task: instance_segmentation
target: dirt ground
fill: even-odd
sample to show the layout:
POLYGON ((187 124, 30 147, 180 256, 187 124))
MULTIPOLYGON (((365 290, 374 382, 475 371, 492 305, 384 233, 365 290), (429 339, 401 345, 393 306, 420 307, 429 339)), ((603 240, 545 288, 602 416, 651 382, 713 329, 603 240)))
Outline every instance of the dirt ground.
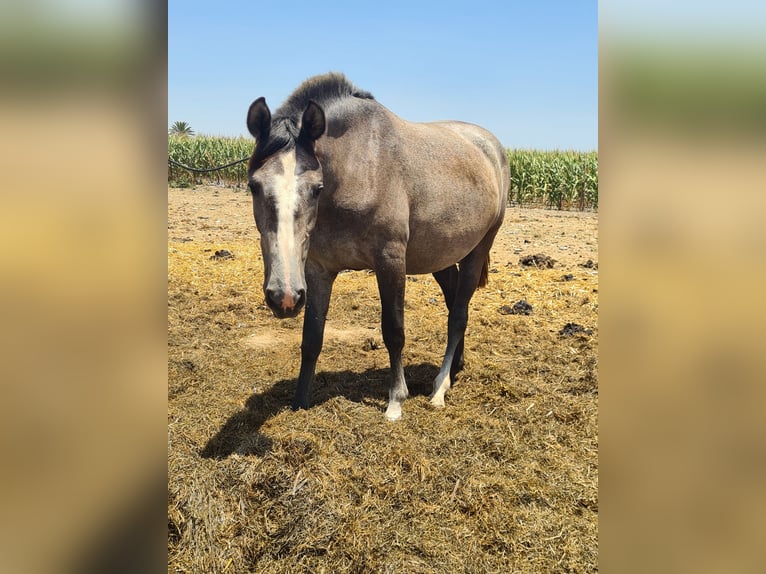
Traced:
POLYGON ((598 479, 597 384, 598 214, 510 207, 491 254, 489 285, 473 296, 466 339, 466 367, 455 382, 443 411, 431 408, 427 399, 446 344, 446 310, 438 286, 432 276, 412 276, 407 281, 405 369, 410 391, 400 422, 388 423, 383 416, 387 395, 388 358, 379 329, 380 308, 373 274, 366 272, 342 273, 335 284, 323 352, 318 363, 312 409, 295 413, 289 409, 299 364, 301 317, 278 322, 264 304, 261 290, 263 271, 249 195, 244 189, 202 186, 192 189, 168 189, 168 465, 169 572, 495 572, 528 571, 593 572, 597 570, 598 479), (552 269, 519 264, 520 258, 540 253, 556 260, 552 269), (212 257, 222 248, 234 254, 230 260, 212 257), (522 299, 529 314, 514 313, 522 299))

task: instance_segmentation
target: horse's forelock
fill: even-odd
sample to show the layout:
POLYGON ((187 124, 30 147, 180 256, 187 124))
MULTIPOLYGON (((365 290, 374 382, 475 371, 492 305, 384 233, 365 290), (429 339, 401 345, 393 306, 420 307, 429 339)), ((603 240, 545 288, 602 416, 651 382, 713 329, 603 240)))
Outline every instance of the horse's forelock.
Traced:
POLYGON ((250 171, 252 171, 261 165, 266 159, 283 150, 287 151, 295 146, 298 133, 297 127, 290 120, 282 119, 274 119, 271 129, 270 134, 267 140, 262 142, 256 142, 255 150, 250 162, 250 171))

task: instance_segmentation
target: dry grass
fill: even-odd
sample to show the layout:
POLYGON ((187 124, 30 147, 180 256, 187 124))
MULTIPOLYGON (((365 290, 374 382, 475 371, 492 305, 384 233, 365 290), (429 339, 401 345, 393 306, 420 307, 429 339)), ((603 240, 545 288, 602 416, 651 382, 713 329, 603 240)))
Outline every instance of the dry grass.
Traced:
MULTIPOLYGON (((362 272, 341 274, 334 291, 325 346, 318 365, 312 409, 295 413, 289 409, 298 368, 301 318, 278 322, 263 305, 261 260, 244 193, 204 190, 171 190, 168 299, 169 345, 168 484, 169 572, 592 572, 597 570, 597 304, 597 272, 578 267, 574 260, 552 269, 519 268, 517 253, 497 252, 488 287, 474 296, 466 341, 466 367, 447 396, 447 408, 435 411, 426 400, 446 343, 446 312, 437 283, 429 276, 410 278, 407 284, 405 368, 411 395, 397 424, 388 423, 383 415, 387 393, 388 359, 379 330, 379 303, 373 275, 362 272), (220 207, 225 203, 232 209, 217 227, 178 217, 185 205, 220 207), (504 315, 498 309, 524 298, 534 307, 531 315, 504 315), (557 334, 570 321, 594 331, 565 338, 557 334), (232 260, 210 260, 216 249, 227 249, 236 255, 232 260), (575 276, 563 282, 564 272, 575 276)), ((561 237, 562 221, 572 229, 595 224, 595 215, 541 217, 544 225, 516 210, 509 213, 506 226, 526 228, 536 253, 547 244, 551 255, 561 237)))

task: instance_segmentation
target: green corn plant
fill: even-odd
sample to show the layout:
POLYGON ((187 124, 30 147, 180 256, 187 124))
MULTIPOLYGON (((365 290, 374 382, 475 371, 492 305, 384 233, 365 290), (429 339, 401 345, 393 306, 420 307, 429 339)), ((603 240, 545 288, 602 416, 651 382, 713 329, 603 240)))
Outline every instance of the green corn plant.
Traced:
POLYGON ((568 209, 597 209, 598 160, 596 152, 556 151, 516 150, 507 150, 511 179, 508 199, 512 204, 545 206, 549 208, 568 209))
MULTIPOLYGON (((201 169, 207 169, 223 165, 250 155, 253 150, 253 140, 244 137, 234 138, 216 137, 200 135, 193 138, 186 138, 170 136, 168 140, 168 154, 170 158, 182 164, 201 169)), ((171 183, 175 182, 200 184, 204 182, 211 183, 244 184, 247 176, 247 162, 206 174, 199 174, 170 165, 168 179, 171 183)))

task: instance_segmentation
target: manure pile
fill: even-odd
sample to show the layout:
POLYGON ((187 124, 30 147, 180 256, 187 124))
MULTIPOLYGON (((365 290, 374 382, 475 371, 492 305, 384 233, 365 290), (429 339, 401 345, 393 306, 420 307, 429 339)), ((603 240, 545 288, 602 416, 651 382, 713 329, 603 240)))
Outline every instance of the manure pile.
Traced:
POLYGON ((383 415, 387 398, 388 357, 379 329, 380 307, 373 273, 343 272, 336 282, 310 411, 290 411, 299 362, 302 317, 278 322, 263 304, 261 259, 248 196, 241 190, 207 187, 195 189, 169 189, 168 250, 168 518, 169 572, 327 572, 593 572, 597 570, 598 517, 597 348, 598 270, 581 264, 596 259, 597 214, 510 209, 493 251, 488 287, 477 291, 471 305, 465 352, 466 366, 447 395, 445 409, 433 410, 427 400, 446 345, 447 314, 439 287, 430 275, 407 278, 405 368, 410 393, 400 421, 390 424, 383 415), (520 266, 520 257, 543 253, 556 260, 554 268, 520 266), (565 336, 560 333, 568 323, 584 327, 565 336), (523 313, 507 312, 521 301, 527 302, 523 313))

